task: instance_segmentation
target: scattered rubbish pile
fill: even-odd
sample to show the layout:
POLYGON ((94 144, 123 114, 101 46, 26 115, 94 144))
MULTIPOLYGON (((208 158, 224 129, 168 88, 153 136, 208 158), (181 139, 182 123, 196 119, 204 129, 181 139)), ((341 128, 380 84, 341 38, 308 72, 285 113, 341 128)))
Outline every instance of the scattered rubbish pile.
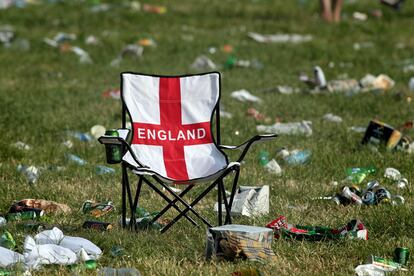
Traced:
MULTIPOLYGON (((375 205, 387 203, 387 204, 398 205, 404 204, 405 200, 401 195, 392 195, 387 188, 381 185, 378 180, 372 180, 367 183, 365 188, 361 190, 360 186, 368 175, 374 174, 377 170, 373 167, 369 167, 365 168, 347 168, 347 178, 340 183, 350 183, 350 186, 343 186, 338 194, 332 197, 327 197, 321 198, 332 200, 339 205, 347 205, 351 204, 360 205, 375 205)), ((385 168, 384 178, 398 189, 408 189, 409 183, 407 179, 402 177, 400 172, 393 168, 385 168)))
POLYGON ((40 269, 42 265, 56 264, 63 265, 71 265, 80 262, 84 262, 92 260, 96 260, 101 256, 102 252, 100 248, 88 240, 80 237, 65 236, 61 230, 55 227, 51 230, 46 230, 37 234, 34 238, 30 236, 26 237, 23 247, 23 254, 18 253, 6 248, 0 246, 0 267, 7 268, 15 266, 22 263, 27 270, 36 270, 40 269))
POLYGON ((79 63, 89 64, 93 62, 90 56, 86 51, 79 47, 70 45, 69 42, 74 41, 78 38, 77 37, 76 34, 72 34, 61 32, 60 32, 55 35, 53 39, 48 38, 44 38, 44 42, 48 45, 52 47, 57 48, 63 53, 68 52, 72 52, 76 54, 79 58, 79 63))
POLYGON ((397 247, 394 252, 394 256, 393 260, 391 260, 376 256, 372 255, 369 256, 366 264, 358 265, 355 269, 356 274, 359 276, 369 275, 376 276, 383 276, 388 275, 388 272, 397 271, 407 271, 408 269, 406 268, 409 258, 409 252, 408 248, 402 247, 397 247))
POLYGON ((332 93, 344 93, 350 95, 369 92, 380 93, 390 90, 394 87, 395 83, 388 75, 382 74, 376 76, 368 74, 358 81, 359 80, 353 79, 347 79, 335 80, 327 81, 325 75, 323 71, 318 65, 313 68, 314 75, 310 77, 303 73, 300 75, 299 79, 304 83, 311 89, 310 93, 314 94, 327 92, 332 93))
POLYGON ((368 240, 368 232, 366 228, 362 222, 355 219, 349 222, 344 226, 337 228, 333 228, 322 226, 313 226, 293 225, 288 223, 285 216, 279 216, 279 217, 266 225, 266 227, 272 229, 274 233, 275 238, 289 238, 301 240, 310 240, 314 241, 334 239, 341 239, 345 238, 352 239, 359 239, 368 240))

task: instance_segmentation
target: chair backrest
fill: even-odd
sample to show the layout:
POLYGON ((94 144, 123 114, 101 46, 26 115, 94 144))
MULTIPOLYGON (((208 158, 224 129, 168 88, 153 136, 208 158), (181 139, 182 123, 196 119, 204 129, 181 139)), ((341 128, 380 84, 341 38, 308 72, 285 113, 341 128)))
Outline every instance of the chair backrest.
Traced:
MULTIPOLYGON (((207 177, 216 173, 227 166, 228 162, 227 158, 216 146, 212 130, 212 122, 214 110, 219 100, 220 92, 220 76, 217 72, 197 75, 173 77, 159 76, 153 76, 127 72, 120 75, 122 79, 121 88, 122 99, 129 113, 132 123, 132 134, 131 147, 141 164, 146 166, 166 178, 177 181, 187 181, 207 177)), ((132 165, 137 165, 129 154, 126 154, 123 159, 132 165)))

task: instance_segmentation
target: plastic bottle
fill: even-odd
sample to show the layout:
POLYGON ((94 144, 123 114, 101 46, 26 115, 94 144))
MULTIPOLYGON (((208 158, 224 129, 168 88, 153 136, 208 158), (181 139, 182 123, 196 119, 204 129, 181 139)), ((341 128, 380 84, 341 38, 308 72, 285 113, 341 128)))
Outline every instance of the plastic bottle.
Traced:
POLYGON ((33 166, 27 166, 19 164, 17 167, 17 171, 25 175, 26 178, 29 183, 30 184, 34 184, 37 180, 39 177, 40 174, 39 169, 33 166))
POLYGON ((92 137, 89 134, 80 132, 69 132, 70 135, 75 138, 83 142, 87 142, 92 141, 92 137))
POLYGON ((262 150, 261 152, 260 150, 259 157, 259 162, 261 166, 265 166, 270 161, 269 158, 269 154, 270 156, 269 152, 262 150))
POLYGON ((74 162, 79 165, 85 165, 87 162, 79 157, 75 155, 71 154, 66 154, 67 159, 74 162))
POLYGON ((284 159, 288 164, 293 165, 299 165, 307 163, 309 161, 311 154, 312 153, 308 150, 302 150, 304 151, 299 151, 295 153, 292 153, 284 159))
POLYGON ((100 165, 97 165, 96 167, 96 171, 98 175, 110 174, 115 173, 115 169, 108 167, 100 165))

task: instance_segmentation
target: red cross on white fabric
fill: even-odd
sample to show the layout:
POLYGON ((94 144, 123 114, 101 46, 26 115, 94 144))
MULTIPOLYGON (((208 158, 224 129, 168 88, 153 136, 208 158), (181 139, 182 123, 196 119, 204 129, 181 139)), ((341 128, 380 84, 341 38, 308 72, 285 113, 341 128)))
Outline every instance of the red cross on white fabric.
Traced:
POLYGON ((133 122, 134 136, 131 144, 151 145, 162 146, 164 163, 166 171, 168 177, 175 180, 189 180, 186 164, 184 146, 213 143, 210 126, 210 122, 202 122, 190 124, 182 124, 181 92, 180 83, 180 78, 159 78, 159 96, 160 118, 160 124, 153 124, 137 122, 133 122))

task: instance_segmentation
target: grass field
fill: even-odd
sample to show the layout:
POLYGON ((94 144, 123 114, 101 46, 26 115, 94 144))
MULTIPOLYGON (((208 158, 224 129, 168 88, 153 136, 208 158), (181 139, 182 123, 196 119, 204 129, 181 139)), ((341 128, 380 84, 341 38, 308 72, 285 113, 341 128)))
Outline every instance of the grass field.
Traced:
MULTIPOLYGON (((414 181, 414 157, 404 152, 373 151, 360 145, 363 134, 347 131, 350 126, 366 126, 373 117, 397 127, 414 118, 413 103, 407 99, 410 95, 407 83, 414 73, 403 72, 404 61, 414 57, 414 4, 409 0, 399 13, 372 1, 345 1, 342 23, 331 25, 323 23, 318 16, 318 1, 267 1, 261 0, 249 1, 183 0, 179 1, 158 1, 150 3, 168 6, 168 11, 162 15, 136 11, 113 0, 113 8, 106 12, 92 13, 89 1, 64 1, 52 4, 29 5, 22 9, 15 8, 0 10, 0 25, 13 25, 17 38, 29 39, 30 49, 0 47, 0 126, 2 133, 0 144, 0 213, 6 213, 13 200, 28 198, 42 198, 68 204, 74 211, 67 215, 48 216, 48 224, 65 226, 67 234, 88 238, 102 248, 104 254, 98 263, 99 267, 135 267, 144 275, 228 275, 235 270, 255 266, 265 275, 353 275, 354 267, 363 263, 370 254, 392 258, 394 247, 403 246, 414 249, 413 197, 411 190, 398 191, 394 185, 384 182, 383 173, 386 167, 396 167, 409 180, 414 181), (265 65, 263 69, 245 68, 219 69, 222 75, 222 103, 227 111, 233 113, 233 119, 222 118, 222 139, 224 144, 239 144, 256 133, 256 122, 245 114, 248 108, 253 107, 272 119, 278 117, 284 122, 310 120, 313 124, 313 136, 281 136, 272 142, 256 146, 247 156, 241 172, 240 185, 271 185, 270 214, 255 218, 236 218, 234 223, 261 226, 282 214, 291 222, 310 225, 340 226, 354 218, 361 219, 369 230, 369 241, 354 240, 310 242, 281 239, 273 242, 276 260, 265 264, 246 262, 217 262, 204 260, 205 228, 193 228, 184 219, 164 235, 149 231, 134 233, 123 230, 118 226, 111 232, 99 232, 81 229, 82 222, 90 218, 78 211, 83 202, 89 199, 114 201, 117 210, 101 219, 118 225, 121 208, 120 169, 117 165, 115 175, 101 176, 96 174, 95 165, 105 165, 105 149, 96 141, 85 143, 67 136, 67 130, 86 132, 97 123, 109 128, 121 127, 121 101, 102 98, 102 91, 119 87, 119 73, 123 71, 178 75, 198 72, 189 70, 190 64, 201 54, 208 55, 217 65, 223 65, 229 55, 220 50, 227 43, 234 47, 233 55, 242 60, 256 59, 265 65), (403 206, 380 205, 371 207, 338 206, 328 201, 312 201, 313 197, 331 195, 339 190, 330 182, 343 180, 347 167, 363 167, 371 165, 377 167, 377 174, 369 177, 384 183, 392 193, 404 195, 406 202, 403 206), (386 74, 396 81, 395 87, 382 95, 370 93, 351 96, 340 94, 310 95, 298 79, 300 72, 310 73, 313 65, 324 67, 328 80, 343 77, 360 79, 366 74, 386 74), (93 60, 93 64, 81 64, 74 53, 64 53, 43 43, 43 37, 52 37, 59 32, 75 33, 78 39, 70 43, 87 51, 93 60), (267 34, 282 33, 312 34, 313 41, 300 44, 260 44, 247 37, 249 31, 267 34), (118 67, 109 66, 124 46, 148 37, 155 39, 157 47, 146 47, 141 59, 125 58, 118 67), (308 149, 312 152, 311 163, 296 167, 288 166, 276 157, 276 150, 282 147, 293 149, 308 149), (41 166, 65 166, 65 171, 45 170, 33 186, 16 169, 18 164, 41 166), (269 175, 257 162, 258 151, 265 149, 278 160, 284 171, 282 176, 269 175), (240 103, 230 97, 230 91, 246 89, 263 99, 263 104, 240 103), (305 93, 287 95, 259 91, 279 84, 301 88, 305 93), (371 16, 363 23, 352 18, 354 11, 369 13, 373 9, 382 9, 383 17, 379 19, 371 16), (77 155, 89 162, 84 167, 68 163, 64 154, 69 152, 77 155), (341 116, 344 123, 338 124, 325 121, 321 117, 329 112, 341 116), (121 245, 127 253, 121 257, 112 257, 109 252, 113 245, 121 245), (32 146, 29 152, 13 148, 11 144, 20 140, 32 146), (94 34, 101 42, 97 45, 87 45, 84 38, 94 34), (355 50, 354 43, 372 43, 372 47, 355 50), (67 139, 72 139, 74 146, 69 150, 60 144, 67 139), (208 47, 217 47, 217 53, 209 54, 208 47)), ((65 267, 51 266, 32 274, 42 275, 91 274, 84 270, 72 271, 65 267)), ((142 206, 155 212, 162 202, 157 195, 144 188, 142 206)), ((25 233, 14 224, 8 224, 7 229, 12 232, 18 244, 17 251, 21 252, 25 233)), ((214 199, 212 195, 200 206, 206 216, 214 219, 214 199)), ((414 131, 408 131, 406 135, 413 136, 414 131)))

